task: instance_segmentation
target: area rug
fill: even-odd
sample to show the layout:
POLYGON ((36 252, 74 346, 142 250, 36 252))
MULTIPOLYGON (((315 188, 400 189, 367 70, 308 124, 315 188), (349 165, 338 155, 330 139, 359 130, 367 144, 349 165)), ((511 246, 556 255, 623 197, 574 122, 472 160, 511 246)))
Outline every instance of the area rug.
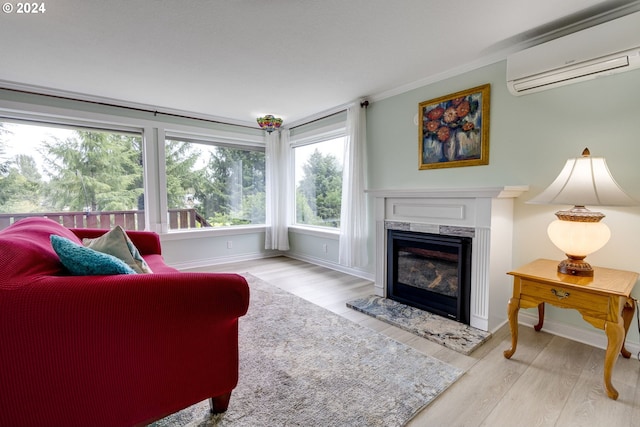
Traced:
POLYGON ((451 349, 466 355, 470 354, 491 337, 491 333, 477 329, 465 324, 412 307, 397 302, 388 298, 373 295, 348 302, 346 306, 361 312, 451 349))
POLYGON ((152 426, 231 426, 236 427, 277 426, 402 426, 461 376, 463 372, 458 369, 269 284, 249 274, 244 274, 250 284, 251 300, 247 315, 239 320, 240 359, 239 384, 233 392, 228 410, 225 414, 213 416, 208 413, 208 402, 204 401, 152 424, 152 426))

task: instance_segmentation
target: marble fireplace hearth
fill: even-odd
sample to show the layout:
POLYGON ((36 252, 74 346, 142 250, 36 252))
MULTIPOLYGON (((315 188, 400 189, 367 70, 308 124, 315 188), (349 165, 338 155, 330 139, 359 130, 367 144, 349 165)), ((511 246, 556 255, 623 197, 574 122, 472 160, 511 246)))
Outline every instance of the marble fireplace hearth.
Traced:
POLYGON ((397 190, 367 190, 375 199, 374 207, 376 228, 376 258, 375 291, 378 296, 387 297, 387 229, 446 235, 466 235, 472 237, 471 261, 470 326, 484 331, 493 332, 507 320, 506 306, 511 293, 511 283, 506 273, 512 269, 513 199, 529 189, 526 185, 483 188, 452 188, 397 190))

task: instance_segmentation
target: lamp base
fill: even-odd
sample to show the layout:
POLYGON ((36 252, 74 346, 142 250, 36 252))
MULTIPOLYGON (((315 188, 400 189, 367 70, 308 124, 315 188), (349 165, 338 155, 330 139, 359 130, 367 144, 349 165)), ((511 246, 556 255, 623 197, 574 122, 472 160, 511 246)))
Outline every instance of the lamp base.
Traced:
POLYGON ((557 271, 560 273, 574 276, 587 277, 593 277, 594 274, 593 269, 590 264, 583 260, 586 257, 573 257, 569 256, 569 257, 558 264, 557 271))

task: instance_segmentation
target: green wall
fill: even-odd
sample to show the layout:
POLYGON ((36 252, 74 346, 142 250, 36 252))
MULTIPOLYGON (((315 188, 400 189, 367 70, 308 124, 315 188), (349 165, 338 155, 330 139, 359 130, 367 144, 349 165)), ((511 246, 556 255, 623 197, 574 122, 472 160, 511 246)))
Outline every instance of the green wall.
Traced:
MULTIPOLYGON (((530 185, 530 190, 515 200, 515 216, 513 250, 514 268, 538 258, 563 259, 563 254, 548 239, 545 229, 561 206, 527 205, 526 201, 546 188, 555 178, 568 158, 579 156, 586 146, 592 155, 605 157, 615 180, 633 197, 640 201, 640 183, 637 164, 640 154, 640 69, 519 97, 512 96, 506 88, 506 60, 464 74, 371 103, 367 112, 367 122, 369 185, 370 189, 474 187, 514 185, 530 185), (489 165, 425 170, 418 170, 418 126, 413 122, 420 102, 481 85, 491 83, 490 124, 490 156, 489 165)), ((640 272, 640 259, 634 243, 640 239, 640 208, 597 208, 607 216, 604 220, 609 226, 613 235, 607 246, 587 258, 594 265, 640 272)), ((576 312, 549 307, 546 319, 577 328, 577 332, 593 329, 576 312)), ((632 327, 629 336, 629 342, 638 343, 638 330, 632 327)), ((636 298, 640 297, 640 285, 632 292, 636 298)))

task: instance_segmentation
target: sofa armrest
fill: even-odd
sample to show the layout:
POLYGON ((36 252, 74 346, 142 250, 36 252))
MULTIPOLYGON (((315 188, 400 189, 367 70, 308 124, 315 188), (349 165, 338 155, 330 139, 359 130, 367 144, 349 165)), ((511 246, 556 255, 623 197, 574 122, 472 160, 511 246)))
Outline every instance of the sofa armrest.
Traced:
POLYGON ((126 231, 126 233, 139 251, 143 255, 155 254, 160 255, 162 254, 160 237, 157 233, 149 231, 126 231))
MULTIPOLYGON (((149 231, 140 231, 124 230, 140 253, 142 255, 156 254, 160 255, 162 253, 160 239, 157 233, 149 231)), ((81 240, 85 238, 97 238, 109 231, 105 229, 77 228, 71 228, 70 230, 81 240)))

